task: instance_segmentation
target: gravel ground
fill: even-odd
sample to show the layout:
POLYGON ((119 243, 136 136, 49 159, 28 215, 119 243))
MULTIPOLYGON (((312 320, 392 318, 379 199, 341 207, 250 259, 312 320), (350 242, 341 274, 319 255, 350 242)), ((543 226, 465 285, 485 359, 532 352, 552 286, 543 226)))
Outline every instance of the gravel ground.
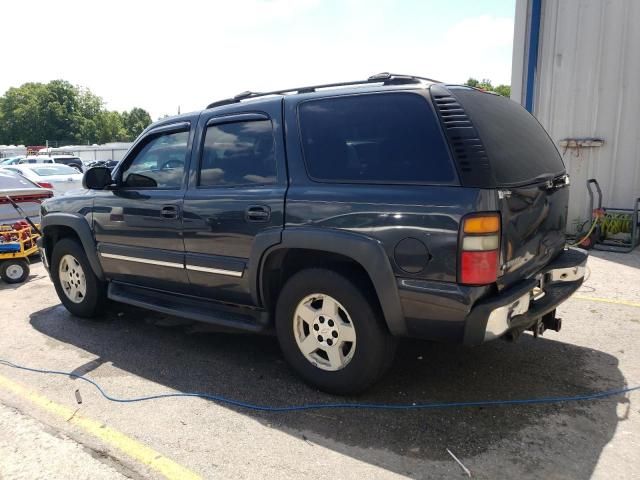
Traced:
MULTIPOLYGON (((464 473, 446 451, 447 447, 470 469, 474 478, 640 478, 640 392, 595 402, 421 411, 334 410, 281 414, 260 413, 194 398, 163 400, 122 405, 105 401, 92 387, 77 380, 21 372, 0 366, 0 375, 25 385, 58 403, 79 410, 83 416, 99 420, 207 478, 464 478, 464 473), (84 402, 77 407, 73 391, 79 388, 84 402)), ((0 336, 0 357, 35 367, 52 368, 89 375, 114 396, 129 397, 169 391, 201 391, 257 403, 275 405, 343 401, 303 385, 285 365, 273 337, 211 332, 202 326, 125 306, 110 309, 101 321, 87 321, 72 317, 61 307, 49 280, 38 263, 29 282, 17 287, 0 284, 0 304, 12 311, 0 336)), ((591 274, 577 297, 563 304, 558 312, 564 321, 562 333, 549 332, 537 341, 527 334, 516 343, 496 341, 473 349, 414 341, 403 341, 390 373, 372 391, 347 401, 379 402, 466 401, 573 395, 640 384, 640 307, 594 300, 594 298, 640 303, 640 251, 628 255, 595 252, 589 262, 591 274)), ((73 448, 104 452, 103 457, 127 476, 160 477, 157 472, 136 462, 124 453, 51 416, 0 387, 0 402, 19 410, 1 422, 21 424, 25 415, 45 424, 55 438, 76 442, 73 448)), ((8 466, 0 462, 0 476, 18 478, 14 473, 31 472, 36 462, 49 479, 57 471, 41 458, 15 456, 8 466)), ((96 472, 110 473, 93 463, 96 472)))

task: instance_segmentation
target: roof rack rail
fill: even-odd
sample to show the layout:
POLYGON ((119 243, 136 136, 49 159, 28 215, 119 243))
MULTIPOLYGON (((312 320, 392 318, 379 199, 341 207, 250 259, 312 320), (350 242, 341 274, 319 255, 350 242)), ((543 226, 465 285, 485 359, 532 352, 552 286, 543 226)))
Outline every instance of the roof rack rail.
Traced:
POLYGON ((311 93, 319 89, 337 87, 363 85, 374 83, 381 83, 384 85, 391 85, 414 84, 424 81, 435 83, 442 83, 440 81, 424 77, 400 74, 395 74, 387 72, 383 72, 369 77, 365 80, 342 82, 284 89, 266 92, 259 92, 245 91, 231 98, 216 101, 210 104, 206 108, 208 109, 220 106, 237 103, 246 99, 274 95, 282 95, 296 93, 311 93))

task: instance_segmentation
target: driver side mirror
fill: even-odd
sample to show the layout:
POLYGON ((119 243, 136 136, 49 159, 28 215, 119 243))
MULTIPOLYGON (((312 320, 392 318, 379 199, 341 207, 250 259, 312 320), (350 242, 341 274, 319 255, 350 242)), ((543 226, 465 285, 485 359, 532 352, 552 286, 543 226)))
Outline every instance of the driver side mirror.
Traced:
POLYGON ((99 166, 88 169, 84 174, 82 182, 83 188, 98 190, 102 190, 113 184, 110 168, 99 166))

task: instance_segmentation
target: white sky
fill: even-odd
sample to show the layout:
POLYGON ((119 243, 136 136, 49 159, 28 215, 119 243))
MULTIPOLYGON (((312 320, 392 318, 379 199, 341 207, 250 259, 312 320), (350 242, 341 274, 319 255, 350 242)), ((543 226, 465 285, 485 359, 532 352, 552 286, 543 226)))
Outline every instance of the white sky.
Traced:
POLYGON ((59 78, 84 86, 103 98, 109 109, 123 110, 138 106, 148 110, 154 120, 162 115, 201 109, 214 100, 229 97, 246 90, 260 91, 336 81, 360 79, 382 71, 416 74, 450 82, 462 83, 469 77, 490 78, 494 84, 510 83, 514 0, 436 0, 287 0, 163 1, 120 0, 86 1, 54 0, 44 1, 0 0, 0 94, 27 81, 47 81, 59 78))

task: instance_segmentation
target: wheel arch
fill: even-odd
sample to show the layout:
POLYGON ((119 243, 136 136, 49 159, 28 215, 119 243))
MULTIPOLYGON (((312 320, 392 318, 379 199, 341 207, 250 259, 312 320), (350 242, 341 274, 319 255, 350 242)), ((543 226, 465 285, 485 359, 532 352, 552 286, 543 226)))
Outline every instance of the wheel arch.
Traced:
POLYGON ((77 214, 61 213, 49 213, 42 218, 41 225, 41 229, 43 233, 43 243, 48 264, 50 264, 52 252, 56 242, 62 238, 76 238, 81 244, 91 267, 95 275, 102 280, 104 279, 104 273, 98 258, 94 237, 89 224, 85 217, 77 214))
POLYGON ((352 277, 356 276, 359 281, 364 281, 374 292, 389 330, 393 335, 400 336, 406 335, 407 331, 396 283, 395 276, 383 246, 379 241, 363 235, 337 230, 328 230, 306 227, 286 228, 282 233, 282 241, 264 250, 253 284, 257 303, 272 309, 274 301, 287 278, 303 267, 321 267, 337 269, 352 277), (312 258, 301 264, 300 258, 311 254, 312 258))

